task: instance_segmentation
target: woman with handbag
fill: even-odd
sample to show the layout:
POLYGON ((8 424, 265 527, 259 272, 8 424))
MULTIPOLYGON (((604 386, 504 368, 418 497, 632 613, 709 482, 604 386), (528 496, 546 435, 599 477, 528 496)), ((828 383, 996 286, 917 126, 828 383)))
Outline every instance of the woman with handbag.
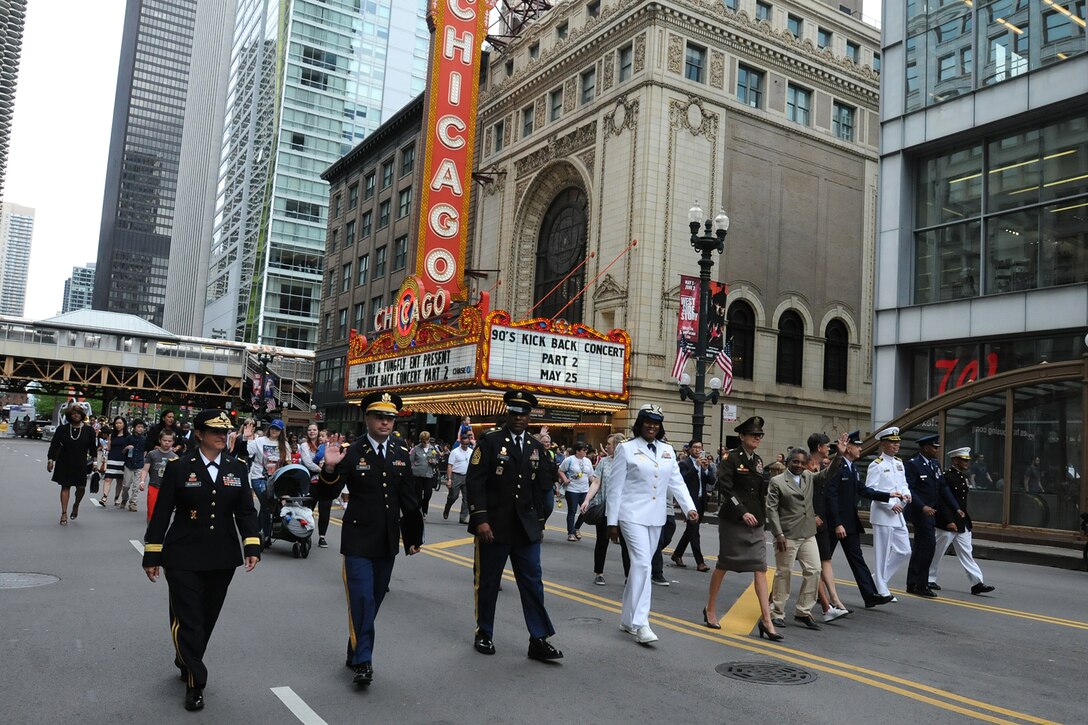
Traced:
POLYGON ((47 471, 52 473, 52 480, 61 486, 60 497, 62 512, 59 523, 62 527, 68 524, 67 508, 72 487, 76 487, 76 499, 71 512, 73 522, 78 516, 78 507, 86 491, 88 461, 94 458, 97 447, 97 440, 93 427, 84 424, 85 411, 78 403, 74 403, 65 410, 67 422, 57 429, 50 444, 47 459, 47 471))
POLYGON ((593 472, 593 465, 588 457, 589 447, 586 443, 580 442, 575 445, 574 455, 566 457, 558 468, 559 476, 565 490, 565 496, 568 508, 567 517, 568 541, 576 541, 581 539, 580 528, 583 520, 578 513, 581 506, 588 496, 590 477, 593 472))
POLYGON ((98 502, 106 507, 112 483, 116 483, 114 502, 115 507, 121 507, 124 473, 129 433, 125 418, 118 416, 114 418, 105 448, 107 453, 102 484, 102 495, 98 502))
POLYGON ((600 586, 606 585, 603 573, 605 559, 609 543, 606 509, 606 504, 613 457, 616 447, 627 439, 621 434, 616 433, 607 437, 603 453, 591 478, 590 486, 585 500, 580 508, 584 522, 595 526, 597 534, 594 550, 594 584, 600 586))

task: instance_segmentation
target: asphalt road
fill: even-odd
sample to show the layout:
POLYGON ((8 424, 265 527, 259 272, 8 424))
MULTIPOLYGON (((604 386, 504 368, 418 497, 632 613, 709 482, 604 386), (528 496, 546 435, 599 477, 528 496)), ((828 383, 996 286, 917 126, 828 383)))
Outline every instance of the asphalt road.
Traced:
MULTIPOLYGON (((783 643, 772 644, 751 636, 758 612, 748 575, 729 574, 723 587, 719 610, 726 628, 716 633, 700 625, 708 574, 667 567, 672 586, 654 588, 652 623, 661 641, 642 647, 617 629, 623 577, 617 549, 610 548, 604 588, 592 584, 592 528, 578 544, 565 541, 562 510, 553 514, 543 551, 547 603, 565 659, 551 666, 526 659, 527 636, 514 583, 500 593, 493 658, 473 652, 472 544, 464 528, 431 508, 424 554, 399 558, 378 623, 373 686, 357 691, 343 665, 346 625, 338 526, 330 527, 330 548, 296 561, 285 543, 276 543, 253 573, 237 573, 207 655, 210 677, 205 711, 185 713, 168 634, 166 582, 148 583, 139 565, 146 513, 97 508, 86 498, 78 522, 59 527, 58 489, 45 472, 46 442, 2 439, 3 505, 0 509, 0 572, 49 573, 60 580, 45 586, 0 589, 0 723, 326 722, 459 723, 775 722, 780 723, 1082 722, 1088 619, 1084 596, 1088 573, 1001 562, 982 562, 988 583, 998 586, 992 596, 973 597, 954 557, 942 569, 942 598, 928 601, 902 593, 904 571, 895 583, 900 603, 865 611, 841 555, 835 563, 844 601, 856 612, 816 633, 788 625, 783 643), (731 661, 791 666, 815 675, 811 682, 786 687, 724 678, 714 668, 731 661)), ((708 551, 716 549, 716 531, 703 528, 708 551)))

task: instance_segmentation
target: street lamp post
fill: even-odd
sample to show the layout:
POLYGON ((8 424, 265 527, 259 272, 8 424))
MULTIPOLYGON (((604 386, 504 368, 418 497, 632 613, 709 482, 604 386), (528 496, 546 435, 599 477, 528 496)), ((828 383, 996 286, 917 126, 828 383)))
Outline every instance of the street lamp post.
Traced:
POLYGON ((710 316, 710 284, 711 270, 714 263, 713 252, 722 253, 729 225, 729 218, 722 209, 713 220, 705 219, 697 202, 689 211, 690 244, 701 255, 699 260, 700 274, 699 324, 697 332, 695 388, 690 387, 690 377, 685 373, 681 380, 680 390, 681 400, 692 400, 694 404, 692 418, 692 440, 702 440, 705 421, 705 403, 716 404, 720 394, 721 380, 715 377, 710 382, 710 393, 706 392, 707 352, 710 316), (705 230, 700 234, 701 225, 705 230))

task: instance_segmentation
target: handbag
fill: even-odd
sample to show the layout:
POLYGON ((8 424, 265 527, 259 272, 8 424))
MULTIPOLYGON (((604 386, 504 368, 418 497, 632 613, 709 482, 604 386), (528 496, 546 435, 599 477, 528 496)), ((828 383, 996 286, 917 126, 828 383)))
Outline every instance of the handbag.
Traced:
POLYGON ((582 516, 583 521, 594 526, 605 524, 607 520, 606 509, 606 505, 604 501, 599 502, 589 506, 582 516))
POLYGON ((90 479, 89 492, 92 494, 97 494, 99 491, 100 474, 96 471, 92 472, 90 479))

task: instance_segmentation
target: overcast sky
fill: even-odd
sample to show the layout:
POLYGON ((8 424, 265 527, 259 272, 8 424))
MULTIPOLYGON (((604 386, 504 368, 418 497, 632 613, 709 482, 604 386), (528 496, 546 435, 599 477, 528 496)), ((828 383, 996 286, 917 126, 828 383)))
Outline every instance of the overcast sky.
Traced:
MULTIPOLYGON (((36 209, 25 313, 26 318, 41 319, 60 313, 64 280, 70 276, 73 267, 96 261, 106 160, 108 151, 125 0, 29 0, 15 101, 14 120, 3 199, 36 209)), ((865 0, 865 16, 879 18, 880 0, 865 0)))

